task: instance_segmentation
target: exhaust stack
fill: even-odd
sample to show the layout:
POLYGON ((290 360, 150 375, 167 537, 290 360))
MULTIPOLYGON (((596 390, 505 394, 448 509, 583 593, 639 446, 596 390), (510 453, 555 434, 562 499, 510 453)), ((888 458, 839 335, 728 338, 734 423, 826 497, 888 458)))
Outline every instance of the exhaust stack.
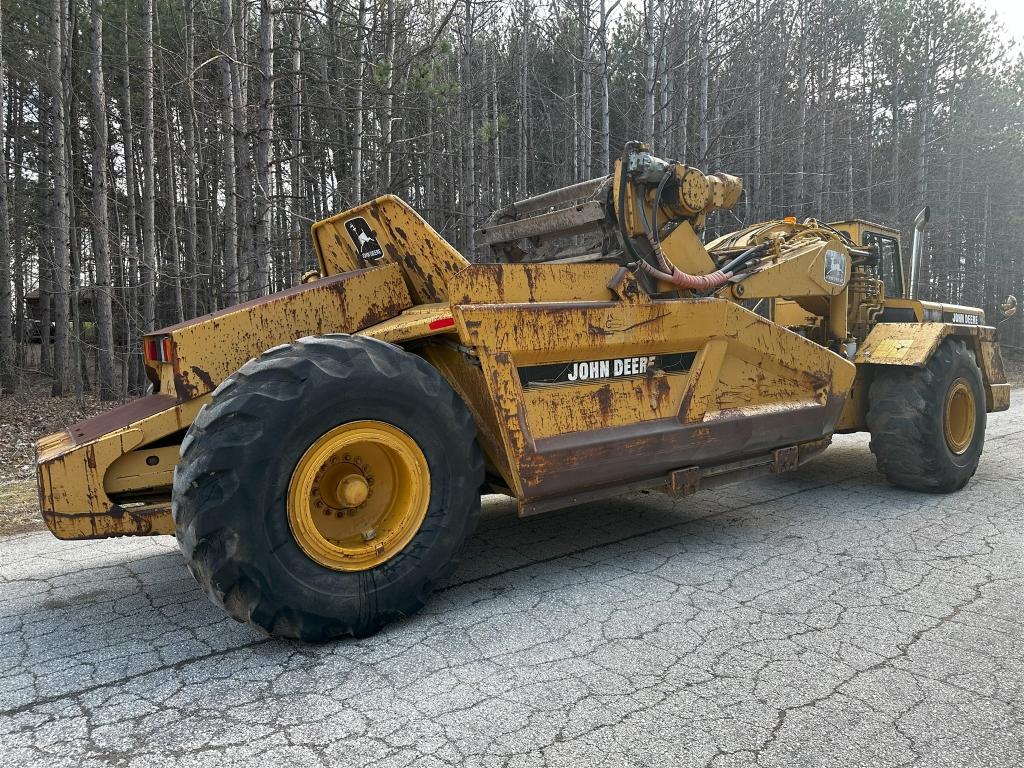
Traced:
POLYGON ((917 280, 923 243, 923 231, 930 218, 930 208, 926 205, 918 214, 914 221, 914 228, 912 246, 910 282, 907 297, 911 299, 915 298, 917 280))

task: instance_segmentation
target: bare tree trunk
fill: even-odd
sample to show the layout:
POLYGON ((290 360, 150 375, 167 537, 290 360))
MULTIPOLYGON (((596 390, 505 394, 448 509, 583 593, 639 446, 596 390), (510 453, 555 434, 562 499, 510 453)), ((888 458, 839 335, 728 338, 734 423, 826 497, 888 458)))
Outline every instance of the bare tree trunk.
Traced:
POLYGON ((197 230, 198 226, 197 203, 198 194, 196 128, 194 53, 193 9, 191 2, 185 2, 186 24, 184 32, 186 53, 185 102, 184 109, 179 112, 183 132, 185 173, 185 269, 188 274, 188 287, 185 311, 190 318, 198 315, 198 296, 201 284, 197 252, 197 230))
POLYGON ((520 197, 527 197, 528 172, 529 163, 528 152, 528 136, 529 114, 528 104, 529 42, 531 0, 522 0, 522 28, 521 51, 519 79, 520 101, 519 126, 519 138, 518 189, 516 194, 520 197))
POLYGON ((641 139, 645 142, 653 142, 655 138, 655 129, 654 122, 655 118, 656 62, 655 13, 655 3, 659 0, 645 0, 644 6, 645 82, 645 99, 644 120, 641 139))
POLYGON ((499 128, 499 122, 500 116, 499 112, 498 73, 497 67, 498 51, 495 44, 491 61, 491 121, 493 126, 492 143, 492 172, 493 200, 492 205, 495 209, 501 206, 502 202, 501 157, 501 132, 499 128))
POLYGON ((268 279, 270 259, 271 200, 270 193, 270 153, 273 136, 274 16, 275 11, 271 0, 261 0, 260 12, 258 65, 259 75, 259 101, 258 105, 256 159, 257 205, 255 228, 256 270, 252 282, 257 295, 263 295, 268 289, 268 279))
MULTIPOLYGON (((53 287, 55 315, 53 382, 51 394, 56 397, 64 395, 68 383, 69 349, 68 329, 69 319, 69 280, 70 276, 69 247, 70 228, 68 194, 68 171, 66 145, 66 58, 64 54, 65 33, 67 25, 66 10, 63 0, 53 0, 51 14, 50 64, 52 108, 51 113, 51 170, 53 178, 53 287)), ((49 333, 49 328, 42 328, 41 333, 46 337, 49 333)))
MULTIPOLYGON (((600 0, 600 24, 599 31, 601 51, 601 87, 600 110, 601 118, 600 151, 601 172, 606 174, 611 172, 610 131, 610 83, 608 33, 608 18, 610 10, 608 6, 608 0, 600 0)), ((616 2, 612 9, 619 3, 616 2)))
POLYGON ((356 37, 358 67, 355 88, 353 115, 354 124, 353 133, 352 160, 352 203, 357 204, 362 201, 362 153, 364 138, 364 96, 363 81, 366 63, 366 49, 365 38, 367 9, 366 0, 358 0, 358 11, 356 37))
POLYGON ((222 92, 221 117, 223 132, 222 160, 224 181, 223 244, 223 260, 224 286, 230 302, 237 302, 240 298, 239 293, 242 286, 239 273, 239 261, 237 249, 237 214, 238 206, 236 176, 236 160, 233 106, 232 68, 229 59, 234 46, 231 0, 220 0, 223 26, 224 53, 220 63, 221 88, 222 92))
POLYGON ((395 0, 384 0, 386 5, 384 65, 386 69, 384 86, 385 90, 383 108, 381 114, 381 131, 382 177, 378 192, 390 191, 393 174, 393 129, 395 46, 396 31, 395 26, 395 0))
POLYGON ((689 8, 688 3, 684 3, 682 14, 683 31, 682 36, 682 56, 681 87, 680 100, 681 112, 678 119, 680 139, 678 143, 679 156, 685 164, 688 160, 689 139, 690 89, 689 45, 691 18, 688 12, 689 8))
POLYGON ((473 87, 472 68, 474 27, 473 0, 463 0, 464 8, 463 53, 460 77, 460 95, 462 100, 463 116, 467 129, 463 157, 463 171, 462 188, 459 197, 463 215, 464 245, 467 257, 474 261, 475 253, 475 228, 477 195, 475 150, 476 138, 476 124, 472 97, 473 87))
POLYGON ((181 268, 177 221, 177 206, 178 202, 176 174, 174 128, 173 121, 168 99, 168 91, 164 77, 166 67, 162 53, 164 49, 158 20, 158 31, 161 53, 160 84, 161 102, 164 120, 164 129, 166 149, 166 195, 168 207, 168 253, 165 257, 171 268, 169 277, 171 281, 174 298, 174 320, 179 323, 184 320, 184 310, 182 290, 181 268))
POLYGON ((302 61, 302 13, 296 13, 294 19, 295 29, 292 44, 292 64, 294 81, 293 88, 292 117, 292 157, 289 172, 291 228, 291 253, 290 276, 293 280, 299 277, 301 269, 301 245, 303 238, 303 227, 301 219, 302 183, 301 163, 302 147, 302 79, 301 75, 302 61))
POLYGON ((231 6, 230 10, 229 49, 229 63, 231 79, 234 140, 236 159, 236 198, 238 202, 238 224, 240 244, 237 262, 239 275, 239 289, 250 298, 255 292, 254 278, 257 272, 254 239, 253 172, 247 137, 246 100, 246 90, 243 85, 243 71, 239 66, 238 39, 242 32, 241 16, 237 6, 231 6))
POLYGON ((96 319, 98 355, 98 383, 99 395, 102 400, 111 400, 117 397, 116 384, 114 378, 115 363, 113 353, 113 322, 111 298, 111 276, 109 247, 106 167, 108 150, 108 135, 103 72, 103 31, 102 0, 91 0, 92 52, 92 68, 91 77, 93 104, 92 212, 93 222, 92 242, 96 273, 93 291, 93 305, 96 319))
MULTIPOLYGON (((12 266, 12 253, 8 212, 7 159, 5 137, 0 133, 0 394, 14 392, 17 386, 15 348, 12 330, 12 301, 11 288, 12 266)), ((0 57, 0 119, 6 115, 5 93, 6 83, 2 57, 0 57)), ((0 4, 0 49, 2 49, 2 4, 0 4)))
POLYGON ((659 95, 657 112, 659 128, 657 132, 657 150, 665 155, 673 156, 674 149, 671 145, 669 106, 670 107, 672 77, 668 64, 667 39, 669 25, 667 9, 667 0, 663 0, 659 3, 658 40, 658 49, 657 75, 659 86, 659 95))
POLYGON ((710 140, 709 124, 710 120, 709 110, 710 73, 710 55, 709 50, 711 46, 710 33, 706 28, 703 37, 703 43, 700 47, 700 94, 699 113, 700 127, 699 162, 704 166, 709 162, 710 140))
MULTIPOLYGON (((27 250, 25 233, 27 229, 22 217, 14 216, 11 228, 13 247, 14 271, 14 324, 15 364, 20 368, 24 368, 26 363, 25 303, 26 258, 27 250)), ((13 165, 13 195, 10 201, 11 208, 17 210, 29 196, 26 191, 24 170, 25 148, 21 141, 11 141, 13 165)), ((19 87, 17 78, 10 78, 13 84, 11 101, 13 136, 21 136, 25 126, 25 94, 19 87)))
POLYGON ((591 24, 593 11, 592 0, 579 0, 580 51, 580 111, 579 115, 580 145, 580 175, 582 179, 590 178, 592 171, 593 138, 592 131, 592 87, 591 54, 592 43, 591 34, 591 24))
POLYGON ((143 304, 143 331, 150 332, 156 328, 156 242, 155 219, 155 146, 153 27, 153 0, 143 0, 143 127, 142 142, 143 164, 143 206, 142 217, 143 252, 141 266, 141 277, 143 304))
POLYGON ((753 158, 754 164, 753 177, 750 181, 750 192, 747 196, 748 206, 748 220, 755 220, 760 217, 762 206, 761 196, 763 151, 762 146, 761 120, 762 110, 762 85, 763 77, 762 73, 763 61, 759 52, 762 28, 761 0, 755 0, 755 36, 752 46, 755 50, 754 77, 754 96, 755 100, 752 118, 753 126, 753 158))
POLYGON ((137 188, 134 147, 135 143, 132 119, 130 68, 127 15, 127 10, 125 16, 124 61, 121 121, 122 148, 124 155, 127 214, 127 246, 126 283, 129 287, 127 300, 125 304, 126 334, 129 346, 122 395, 142 391, 145 379, 143 361, 137 345, 136 335, 139 331, 140 285, 138 234, 138 215, 136 202, 137 188))

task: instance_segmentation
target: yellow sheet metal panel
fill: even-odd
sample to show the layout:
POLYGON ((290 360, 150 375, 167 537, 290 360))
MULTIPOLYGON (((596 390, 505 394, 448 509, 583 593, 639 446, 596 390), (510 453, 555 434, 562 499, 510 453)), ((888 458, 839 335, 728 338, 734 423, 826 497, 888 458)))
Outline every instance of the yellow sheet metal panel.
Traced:
POLYGON ((127 536, 173 535, 175 531, 170 502, 153 503, 113 508, 110 512, 99 514, 81 514, 45 513, 44 518, 50 531, 59 539, 72 540, 107 538, 127 536))
POLYGON ((990 412, 995 412, 1008 410, 1010 403, 1010 386, 1007 382, 1006 384, 994 384, 989 387, 986 392, 987 402, 987 410, 990 412))
POLYGON ((996 339, 996 332, 994 328, 986 326, 978 329, 974 338, 976 349, 976 355, 983 374, 986 397, 986 407, 988 412, 1004 411, 1009 408, 1010 388, 1006 378, 1000 347, 996 339))
MULTIPOLYGON (((659 371, 649 376, 635 376, 618 380, 613 379, 598 383, 583 383, 573 387, 572 406, 568 407, 566 391, 562 385, 541 386, 524 390, 523 403, 531 425, 531 437, 539 439, 590 428, 603 428, 623 426, 640 422, 675 417, 679 411, 683 397, 688 390, 689 374, 669 374, 659 371)), ((632 357, 593 361, 612 370, 616 364, 632 357)))
POLYGON ((712 272, 716 269, 716 265, 692 227, 688 222, 683 222, 672 230, 668 236, 662 239, 661 244, 663 252, 669 261, 680 270, 692 274, 707 274, 712 272))
POLYGON ((462 399, 471 413, 478 431, 477 439, 484 452, 490 471, 503 479, 507 488, 519 495, 518 475, 512 472, 508 464, 509 449, 504 442, 501 428, 498 423, 499 416, 489 392, 478 359, 453 344, 440 343, 435 340, 426 343, 420 352, 445 378, 462 399))
POLYGON ((880 323, 873 328, 859 348, 854 361, 858 364, 898 365, 919 367, 925 365, 939 345, 953 330, 948 324, 938 323, 880 323))
POLYGON ((169 490, 173 481, 173 471, 179 457, 180 445, 173 445, 156 448, 143 448, 124 454, 110 465, 104 477, 104 489, 107 494, 129 493, 135 491, 169 490))
MULTIPOLYGON (((188 427, 210 397, 206 396, 183 403, 176 403, 173 397, 157 394, 136 400, 71 426, 68 430, 41 438, 36 445, 38 478, 41 510, 44 520, 53 533, 62 538, 92 538, 119 535, 144 535, 171 532, 169 498, 135 507, 113 502, 108 493, 126 492, 142 485, 147 494, 152 490, 145 481, 132 482, 128 476, 135 461, 133 451, 144 444, 151 443, 188 427), (115 467, 114 475, 108 477, 111 467, 115 467)), ((172 460, 172 450, 161 449, 161 463, 172 460)), ((159 480, 160 487, 166 487, 166 477, 159 480)), ((138 460, 145 464, 145 455, 138 460)), ((166 464, 159 470, 167 472, 166 464)))
POLYGON ((445 302, 411 307, 397 316, 359 331, 357 335, 367 336, 391 343, 397 343, 442 334, 455 332, 450 305, 445 302))
POLYGON ((469 262, 460 254, 405 202, 393 195, 386 195, 317 223, 312 226, 313 245, 324 275, 334 275, 377 264, 390 263, 400 267, 412 298, 418 304, 446 301, 448 294, 448 284, 451 278, 468 266, 469 262))
POLYGON ((459 304, 452 308, 463 340, 476 349, 510 465, 524 499, 550 497, 573 489, 573 484, 595 485, 628 482, 650 473, 723 457, 747 455, 777 442, 800 442, 829 434, 854 377, 855 367, 843 358, 730 302, 714 299, 655 301, 637 306, 618 303, 459 304))
POLYGON ((846 402, 835 428, 836 432, 852 432, 867 430, 866 418, 870 385, 870 376, 866 368, 860 367, 849 397, 846 402))
POLYGON ((304 336, 331 333, 352 333, 396 316, 412 304, 401 270, 395 263, 327 278, 229 308, 199 319, 156 331, 146 338, 171 336, 174 361, 160 365, 161 391, 174 394, 181 402, 212 391, 217 385, 250 359, 279 344, 291 342, 304 336))
POLYGON ((614 264, 561 264, 540 263, 536 264, 478 264, 470 266, 450 281, 451 304, 488 304, 554 302, 609 302, 622 296, 627 300, 623 303, 648 303, 650 299, 637 282, 635 275, 614 264))
POLYGON ((737 299, 773 298, 778 297, 794 298, 806 296, 833 296, 844 292, 849 280, 852 260, 845 245, 837 238, 826 239, 809 237, 803 240, 795 240, 785 249, 766 258, 741 282, 727 284, 721 291, 724 296, 727 291, 737 299))

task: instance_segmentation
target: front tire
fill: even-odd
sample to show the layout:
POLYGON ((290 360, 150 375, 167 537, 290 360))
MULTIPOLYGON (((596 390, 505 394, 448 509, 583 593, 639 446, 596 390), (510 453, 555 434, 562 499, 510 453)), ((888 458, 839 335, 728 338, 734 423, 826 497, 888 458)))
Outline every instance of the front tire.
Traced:
POLYGON ((424 605, 437 582, 455 570, 459 551, 479 517, 483 462, 467 408, 439 373, 423 360, 395 346, 363 337, 337 335, 304 339, 269 351, 224 381, 188 430, 176 470, 172 497, 177 540, 193 574, 212 600, 237 620, 250 622, 271 634, 317 642, 343 636, 368 636, 390 621, 412 614, 424 605))
POLYGON ((981 373, 974 356, 962 340, 946 339, 923 368, 879 367, 870 388, 867 421, 871 436, 870 448, 875 455, 879 471, 894 485, 918 491, 944 493, 961 490, 976 472, 983 448, 986 423, 985 398, 981 373))

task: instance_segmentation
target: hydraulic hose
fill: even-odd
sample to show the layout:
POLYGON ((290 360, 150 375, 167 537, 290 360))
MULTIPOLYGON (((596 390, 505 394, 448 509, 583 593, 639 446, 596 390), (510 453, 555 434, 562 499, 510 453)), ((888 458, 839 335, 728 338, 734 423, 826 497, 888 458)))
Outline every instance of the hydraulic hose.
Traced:
POLYGON ((760 256, 770 248, 770 242, 764 242, 747 249, 720 269, 724 272, 734 273, 741 267, 754 258, 760 256))
MULTIPOLYGON (((724 285, 735 274, 736 270, 766 250, 769 244, 764 243, 747 250, 724 267, 707 275, 695 275, 681 271, 667 260, 661 248, 660 239, 656 230, 657 216, 661 196, 670 174, 667 172, 659 184, 655 194, 652 213, 654 217, 654 224, 649 220, 642 196, 638 190, 636 203, 641 213, 642 222, 648 239, 659 263, 660 269, 650 264, 642 258, 637 259, 635 268, 653 278, 690 290, 705 292, 724 285)), ((624 192, 625 174, 620 181, 620 201, 624 201, 624 192)))
POLYGON ((666 170, 656 189, 652 205, 651 218, 653 225, 648 222, 648 235, 654 252, 661 268, 665 272, 671 274, 673 267, 664 255, 661 245, 660 233, 657 226, 657 218, 664 189, 668 181, 675 177, 675 170, 676 162, 671 162, 666 170))
POLYGON ((617 213, 616 217, 621 243, 628 256, 637 264, 643 263, 646 264, 641 255, 637 253, 632 243, 626 228, 625 221, 625 196, 628 171, 624 157, 620 162, 620 168, 617 213))
POLYGON ((706 275, 694 275, 683 272, 672 265, 672 273, 663 271, 640 259, 635 265, 639 270, 652 277, 678 286, 689 290, 704 291, 719 287, 724 284, 732 277, 732 273, 719 270, 706 275))

